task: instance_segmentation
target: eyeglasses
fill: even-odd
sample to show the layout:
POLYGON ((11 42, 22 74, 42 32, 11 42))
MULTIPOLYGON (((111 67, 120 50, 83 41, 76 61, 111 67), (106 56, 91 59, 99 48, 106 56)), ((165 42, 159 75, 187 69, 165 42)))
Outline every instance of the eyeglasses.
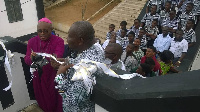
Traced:
POLYGON ((39 33, 43 33, 41 32, 45 33, 48 33, 48 30, 46 29, 42 29, 44 30, 40 29, 36 31, 39 33))

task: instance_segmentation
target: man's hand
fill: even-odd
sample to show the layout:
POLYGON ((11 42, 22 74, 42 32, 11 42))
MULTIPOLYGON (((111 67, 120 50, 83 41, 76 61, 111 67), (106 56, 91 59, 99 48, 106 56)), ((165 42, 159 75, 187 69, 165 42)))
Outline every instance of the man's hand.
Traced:
POLYGON ((61 62, 65 62, 66 61, 65 58, 57 58, 57 60, 61 62))
POLYGON ((33 56, 34 58, 37 54, 35 52, 31 52, 31 61, 33 61, 33 56))
POLYGON ((181 64, 177 61, 175 64, 176 67, 179 67, 180 65, 181 64))
POLYGON ((65 63, 61 65, 60 65, 57 72, 57 75, 62 73, 66 73, 66 70, 67 72, 69 68, 73 66, 73 64, 66 65, 66 63, 65 63))
MULTIPOLYGON (((56 71, 58 69, 61 64, 55 61, 54 59, 50 58, 51 65, 56 71)), ((57 58, 57 61, 64 62, 65 62, 65 59, 63 58, 57 58)))
POLYGON ((56 70, 58 69, 61 64, 55 61, 54 59, 50 58, 50 62, 52 67, 56 70))

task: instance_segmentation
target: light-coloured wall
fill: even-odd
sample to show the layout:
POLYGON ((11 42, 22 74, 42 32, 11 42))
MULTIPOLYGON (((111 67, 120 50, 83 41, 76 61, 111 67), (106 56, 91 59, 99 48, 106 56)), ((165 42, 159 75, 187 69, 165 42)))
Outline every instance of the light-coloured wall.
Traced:
POLYGON ((29 34, 36 32, 37 28, 37 22, 38 20, 36 7, 35 0, 27 0, 29 1, 25 0, 20 0, 21 4, 22 11, 23 15, 23 21, 13 22, 15 23, 9 23, 7 15, 6 9, 5 5, 4 0, 0 0, 0 37, 6 36, 10 36, 14 38, 29 34), (28 2, 26 3, 24 2, 28 2), (23 3, 25 4, 22 4, 23 3), (1 12, 2 11, 4 12, 1 12))
POLYGON ((15 103, 10 106, 7 108, 3 110, 0 100, 0 112, 17 112, 22 109, 31 104, 37 102, 34 100, 30 100, 30 98, 29 96, 26 82, 22 65, 20 57, 24 57, 25 55, 20 53, 14 52, 13 51, 14 57, 13 56, 14 62, 15 63, 11 65, 12 78, 10 75, 5 65, 5 70, 7 74, 8 80, 10 83, 12 79, 12 83, 11 90, 13 97, 15 103))

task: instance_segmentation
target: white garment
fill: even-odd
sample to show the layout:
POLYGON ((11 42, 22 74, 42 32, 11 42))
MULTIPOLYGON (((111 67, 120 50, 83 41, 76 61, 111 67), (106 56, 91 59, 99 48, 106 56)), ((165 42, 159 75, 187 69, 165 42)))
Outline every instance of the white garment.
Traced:
POLYGON ((165 37, 163 37, 163 34, 159 34, 155 40, 153 45, 156 49, 157 51, 162 52, 165 50, 168 50, 170 46, 171 42, 171 40, 172 40, 170 36, 168 35, 165 37))
POLYGON ((183 52, 186 53, 188 49, 188 43, 184 38, 181 42, 173 40, 176 38, 173 38, 171 42, 171 46, 169 50, 170 51, 174 54, 174 58, 176 58, 181 57, 181 56, 183 52))
MULTIPOLYGON (((106 40, 103 44, 102 47, 104 50, 109 43, 110 39, 106 40)), ((121 41, 116 40, 116 44, 117 43, 121 45, 120 42, 121 41)))

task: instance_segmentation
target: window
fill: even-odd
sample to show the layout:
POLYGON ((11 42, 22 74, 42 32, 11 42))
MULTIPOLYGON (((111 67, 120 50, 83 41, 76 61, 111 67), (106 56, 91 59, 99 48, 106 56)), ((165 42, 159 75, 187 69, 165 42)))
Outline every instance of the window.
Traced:
POLYGON ((20 0, 4 0, 5 2, 5 4, 7 12, 9 23, 17 22, 18 21, 22 21, 23 20, 23 16, 21 7, 20 0))

